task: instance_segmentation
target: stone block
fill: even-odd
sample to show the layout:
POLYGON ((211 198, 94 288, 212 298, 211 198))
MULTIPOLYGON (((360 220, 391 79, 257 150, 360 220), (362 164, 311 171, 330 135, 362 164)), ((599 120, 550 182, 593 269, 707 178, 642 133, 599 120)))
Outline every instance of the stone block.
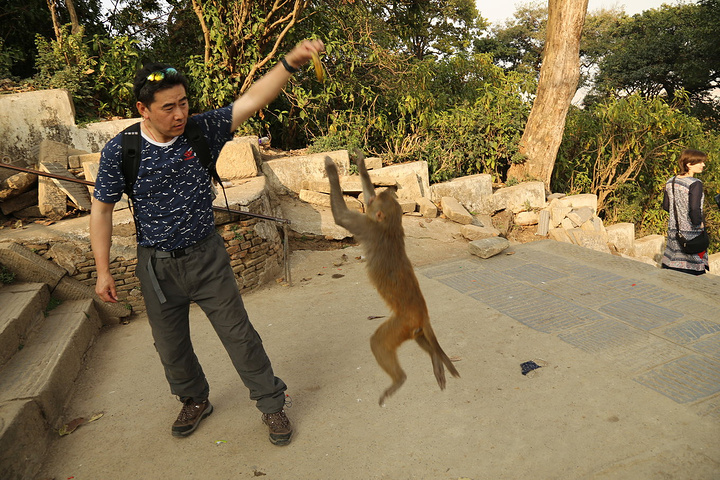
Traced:
POLYGON ((438 214, 438 211, 436 206, 429 198, 425 197, 420 197, 417 202, 419 211, 423 217, 436 218, 438 214))
POLYGON ((582 207, 578 208, 575 208, 569 212, 566 216, 569 220, 570 219, 575 227, 579 227, 592 218, 594 214, 593 210, 589 207, 582 207))
POLYGON ((262 166, 262 170, 267 178, 269 188, 281 194, 291 192, 298 194, 305 186, 308 181, 320 180, 326 177, 324 160, 327 155, 337 164, 339 175, 347 175, 349 168, 349 158, 347 150, 338 151, 321 153, 303 156, 288 157, 266 161, 262 166))
POLYGON ((232 180, 257 177, 258 173, 258 168, 252 142, 245 138, 234 139, 226 143, 222 149, 218 158, 216 166, 218 174, 222 180, 232 180))
POLYGON ((514 217, 514 224, 521 226, 529 226, 538 224, 539 217, 539 213, 534 211, 526 211, 520 212, 514 217))
POLYGON ((546 209, 540 211, 538 219, 538 228, 536 234, 540 236, 544 236, 548 235, 548 233, 550 226, 550 211, 546 209))
POLYGON ((554 206, 551 202, 550 211, 550 225, 555 228, 561 225, 562 221, 566 218, 567 214, 572 211, 572 207, 554 206))
POLYGON ((646 257, 650 258, 656 262, 661 262, 666 243, 666 236, 662 235, 654 235, 656 234, 635 239, 634 246, 634 251, 633 255, 636 257, 646 257))
POLYGON ((397 180, 398 189, 396 193, 400 201, 410 202, 417 202, 418 199, 424 197, 421 182, 421 178, 415 173, 410 173, 400 177, 397 180))
POLYGON ((720 275, 720 253, 709 254, 708 260, 709 264, 709 269, 710 267, 709 273, 715 275, 720 275))
POLYGON ((84 253, 77 245, 70 243, 54 242, 51 245, 47 253, 47 257, 66 270, 71 275, 78 273, 77 264, 83 262, 85 259, 84 253))
POLYGON ((455 198, 467 209, 472 212, 478 213, 489 214, 494 213, 491 206, 492 190, 492 176, 488 174, 478 174, 462 177, 460 177, 447 182, 437 183, 430 187, 430 199, 438 204, 443 197, 447 196, 455 198))
POLYGON ((32 189, 8 200, 0 201, 0 209, 5 216, 10 214, 38 204, 38 189, 32 189))
POLYGON ((399 200, 399 203, 404 214, 408 213, 412 213, 416 211, 417 207, 417 203, 415 201, 409 200, 399 200))
POLYGON ((464 225, 461 229, 461 233, 463 237, 471 241, 494 237, 498 237, 500 235, 500 231, 491 226, 488 227, 475 225, 464 225))
POLYGON ((510 243, 507 239, 500 237, 493 237, 473 241, 469 243, 469 252, 472 254, 484 259, 489 258, 500 253, 509 247, 510 243))
POLYGON ((554 240, 559 242, 570 243, 574 243, 570 237, 566 229, 562 228, 550 228, 548 232, 550 238, 554 240))
MULTIPOLYGON (((51 181, 68 197, 77 205, 80 210, 86 211, 90 211, 91 205, 90 196, 86 186, 81 184, 70 181, 66 181, 53 178, 51 181)), ((57 162, 40 162, 39 166, 40 170, 59 176, 66 177, 75 180, 74 175, 68 171, 65 167, 57 162)))
POLYGON ((4 265, 16 275, 16 281, 25 282, 45 283, 52 291, 66 274, 65 269, 48 260, 43 258, 24 246, 11 242, 0 243, 0 263, 4 265))
POLYGON ((400 164, 396 164, 369 171, 369 175, 374 184, 378 184, 381 178, 385 181, 389 179, 395 179, 398 184, 402 178, 410 174, 414 174, 419 177, 420 189, 420 196, 429 196, 430 189, 428 167, 427 162, 422 161, 400 164))
POLYGON ((616 248, 618 252, 630 255, 634 255, 635 233, 635 227, 633 223, 620 223, 612 225, 606 227, 606 231, 608 235, 608 242, 616 248))
POLYGON ((607 245, 607 235, 597 232, 589 232, 577 228, 568 232, 574 237, 574 243, 582 247, 605 253, 611 253, 609 248, 607 245))
POLYGON ((366 158, 365 159, 365 165, 367 170, 372 170, 381 169, 382 167, 382 161, 380 157, 368 157, 366 158))
MULTIPOLYGON (((306 190, 301 190, 299 196, 300 200, 311 204, 331 208, 330 195, 323 193, 306 190)), ((349 209, 360 212, 364 212, 364 206, 361 201, 354 197, 347 195, 343 197, 349 209)))
POLYGON ((515 186, 501 188, 494 192, 492 196, 492 203, 495 211, 507 209, 514 213, 517 213, 535 208, 543 208, 545 205, 545 188, 543 182, 525 182, 515 186))
POLYGON ((471 224, 473 221, 472 215, 461 205, 459 201, 452 197, 441 197, 441 207, 444 215, 449 219, 458 223, 465 225, 471 224))
POLYGON ((571 195, 553 200, 553 203, 557 201, 559 206, 569 207, 573 209, 578 209, 582 207, 588 207, 592 209, 593 216, 597 214, 597 196, 593 194, 580 194, 576 195, 571 195))

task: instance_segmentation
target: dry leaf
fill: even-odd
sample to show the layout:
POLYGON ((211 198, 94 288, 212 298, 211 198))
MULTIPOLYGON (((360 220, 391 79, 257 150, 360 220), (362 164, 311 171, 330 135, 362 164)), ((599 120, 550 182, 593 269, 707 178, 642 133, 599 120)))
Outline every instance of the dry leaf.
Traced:
POLYGON ((58 431, 59 435, 62 436, 68 435, 72 433, 81 425, 85 423, 85 419, 81 417, 75 419, 68 423, 62 426, 58 431))

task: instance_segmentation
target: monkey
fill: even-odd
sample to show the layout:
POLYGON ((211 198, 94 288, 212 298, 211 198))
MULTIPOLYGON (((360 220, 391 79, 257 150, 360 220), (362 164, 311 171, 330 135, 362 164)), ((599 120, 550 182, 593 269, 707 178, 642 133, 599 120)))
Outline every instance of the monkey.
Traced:
POLYGON ((364 158, 360 153, 357 164, 360 175, 366 208, 365 214, 350 210, 344 200, 338 174, 337 167, 330 157, 325 156, 325 168, 330 184, 331 208, 335 223, 345 228, 353 234, 365 251, 367 271, 370 280, 393 313, 390 318, 379 326, 371 337, 371 349, 378 364, 392 378, 392 383, 379 397, 379 405, 384 405, 386 399, 397 391, 406 380, 406 375, 399 363, 397 349, 405 340, 414 339, 420 347, 430 355, 434 374, 441 390, 445 390, 446 382, 444 366, 455 377, 461 376, 439 344, 430 323, 427 306, 412 265, 406 252, 402 220, 403 212, 393 190, 388 189, 376 194, 365 165, 364 158))

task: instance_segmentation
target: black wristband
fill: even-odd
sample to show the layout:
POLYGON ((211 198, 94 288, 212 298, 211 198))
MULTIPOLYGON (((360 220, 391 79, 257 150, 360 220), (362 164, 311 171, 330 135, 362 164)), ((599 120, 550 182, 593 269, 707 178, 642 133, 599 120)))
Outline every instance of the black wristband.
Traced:
POLYGON ((286 70, 287 71, 292 74, 299 72, 301 70, 298 68, 292 67, 287 61, 284 57, 280 60, 282 64, 286 70))

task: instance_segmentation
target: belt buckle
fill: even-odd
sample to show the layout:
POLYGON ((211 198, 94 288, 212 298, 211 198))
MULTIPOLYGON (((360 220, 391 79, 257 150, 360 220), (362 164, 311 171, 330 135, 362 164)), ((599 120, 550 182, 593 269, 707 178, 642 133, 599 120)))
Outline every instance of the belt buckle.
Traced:
POLYGON ((174 250, 169 252, 171 257, 174 258, 179 258, 184 256, 188 254, 187 249, 177 249, 179 250, 174 250))

